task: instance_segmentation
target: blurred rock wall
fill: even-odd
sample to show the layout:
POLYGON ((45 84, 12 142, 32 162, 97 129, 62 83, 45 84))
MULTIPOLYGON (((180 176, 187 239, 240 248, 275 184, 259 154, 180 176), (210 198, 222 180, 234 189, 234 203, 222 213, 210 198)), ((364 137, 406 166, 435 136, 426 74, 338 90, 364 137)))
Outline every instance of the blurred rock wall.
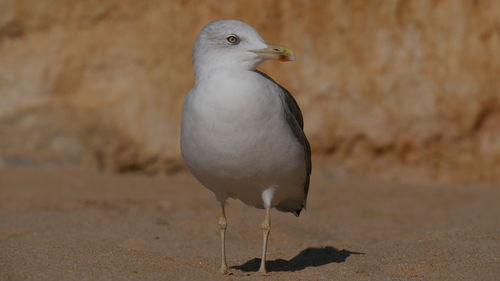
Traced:
POLYGON ((0 0, 0 165, 75 165, 115 171, 172 171, 181 167, 178 142, 182 100, 192 85, 191 49, 195 36, 203 25, 210 21, 231 18, 243 20, 255 27, 268 42, 285 44, 296 51, 298 60, 293 63, 266 62, 261 68, 294 93, 303 110, 307 132, 317 159, 327 159, 337 173, 349 172, 406 179, 442 179, 455 181, 500 182, 500 1, 489 0, 279 1, 173 1, 93 0, 81 1, 59 0, 0 0))

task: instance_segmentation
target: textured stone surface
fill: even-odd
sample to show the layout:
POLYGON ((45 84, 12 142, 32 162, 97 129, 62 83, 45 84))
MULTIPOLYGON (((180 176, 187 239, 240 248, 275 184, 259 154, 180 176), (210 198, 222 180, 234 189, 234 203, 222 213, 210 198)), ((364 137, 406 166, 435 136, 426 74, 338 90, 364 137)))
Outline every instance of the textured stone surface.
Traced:
POLYGON ((190 53, 193 41, 200 28, 209 21, 228 18, 240 19, 254 26, 267 41, 289 45, 297 54, 298 62, 285 64, 267 62, 261 68, 286 86, 297 98, 303 109, 307 131, 316 156, 325 155, 341 171, 414 179, 434 179, 500 182, 500 1, 453 0, 431 1, 235 1, 223 5, 218 1, 135 1, 129 0, 57 1, 0 0, 0 165, 78 165, 120 171, 138 170, 153 171, 172 171, 179 167, 178 133, 182 101, 193 82, 190 53))

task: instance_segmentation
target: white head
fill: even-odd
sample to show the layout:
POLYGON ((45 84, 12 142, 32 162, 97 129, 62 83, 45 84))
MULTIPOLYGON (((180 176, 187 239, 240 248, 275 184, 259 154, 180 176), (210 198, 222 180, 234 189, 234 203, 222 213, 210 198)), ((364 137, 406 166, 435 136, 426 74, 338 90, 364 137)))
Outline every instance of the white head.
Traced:
POLYGON ((282 46, 270 45, 265 42, 257 32, 257 31, 247 24, 237 20, 222 20, 209 23, 202 28, 196 40, 193 50, 193 62, 195 69, 196 75, 206 71, 210 71, 217 68, 230 68, 248 70, 253 70, 262 62, 267 59, 277 59, 281 61, 290 61, 295 59, 291 50, 282 46))

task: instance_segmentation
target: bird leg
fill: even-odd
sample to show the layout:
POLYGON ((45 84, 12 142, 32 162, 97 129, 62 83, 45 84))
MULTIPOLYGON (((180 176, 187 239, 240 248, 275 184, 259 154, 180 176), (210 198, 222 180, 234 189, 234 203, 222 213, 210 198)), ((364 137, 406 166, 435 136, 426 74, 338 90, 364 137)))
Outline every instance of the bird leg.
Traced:
POLYGON ((221 208, 220 217, 218 223, 220 231, 221 243, 221 258, 222 258, 221 262, 221 266, 219 270, 219 272, 223 274, 227 274, 229 273, 225 254, 225 234, 227 227, 227 220, 225 214, 225 209, 223 204, 221 204, 221 208))
POLYGON ((262 257, 259 272, 260 273, 267 273, 265 262, 266 262, 267 242, 271 228, 270 217, 270 208, 266 208, 266 212, 265 215, 264 220, 261 225, 263 232, 263 238, 262 257))

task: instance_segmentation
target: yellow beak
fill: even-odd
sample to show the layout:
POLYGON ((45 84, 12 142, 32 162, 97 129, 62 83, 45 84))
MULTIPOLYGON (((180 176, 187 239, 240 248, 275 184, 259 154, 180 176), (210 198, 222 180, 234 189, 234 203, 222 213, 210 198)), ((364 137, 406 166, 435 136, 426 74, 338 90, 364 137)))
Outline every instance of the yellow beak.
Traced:
POLYGON ((296 59, 294 54, 293 54, 292 50, 284 46, 274 45, 268 45, 268 47, 263 49, 253 50, 251 51, 257 54, 259 58, 268 59, 276 59, 282 62, 293 61, 296 59))

